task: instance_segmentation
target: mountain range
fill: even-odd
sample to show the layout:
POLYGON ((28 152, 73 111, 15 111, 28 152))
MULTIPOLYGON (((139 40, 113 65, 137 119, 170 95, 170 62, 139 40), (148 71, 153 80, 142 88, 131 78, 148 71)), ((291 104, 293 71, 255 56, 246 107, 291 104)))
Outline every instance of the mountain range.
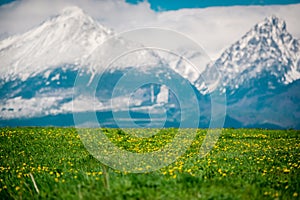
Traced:
MULTIPOLYGON (((226 95, 227 100, 226 107, 225 127, 288 128, 300 129, 300 41, 288 33, 285 21, 275 16, 268 17, 253 27, 240 39, 223 52, 217 60, 207 63, 206 68, 200 73, 196 71, 180 57, 143 48, 143 44, 139 44, 118 36, 110 29, 103 26, 89 16, 78 7, 68 7, 59 14, 50 18, 35 28, 23 34, 12 36, 0 41, 0 126, 44 126, 48 125, 61 126, 74 126, 74 113, 84 120, 80 122, 88 126, 96 126, 89 119, 90 114, 96 112, 96 116, 101 126, 116 127, 130 127, 134 125, 128 122, 130 116, 136 124, 143 127, 172 126, 178 127, 182 122, 187 126, 194 125, 195 116, 183 116, 182 109, 187 113, 197 107, 200 111, 198 127, 208 127, 211 116, 211 94, 216 92, 222 95, 226 95), (104 63, 95 52, 108 38, 116 38, 113 44, 143 49, 120 58, 109 69, 105 68, 104 63), (151 83, 143 85, 133 91, 128 85, 117 85, 128 73, 132 74, 131 79, 142 80, 150 76, 156 77, 157 83, 151 83), (178 84, 175 92, 164 85, 164 81, 171 79, 178 84), (196 95, 197 101, 193 100, 192 94, 182 91, 188 83, 196 95), (96 84, 95 94, 88 94, 87 88, 96 84), (181 94, 184 104, 178 101, 176 91, 181 94), (74 86, 78 79, 82 81, 75 91, 74 86), (204 84, 201 76, 210 77, 204 84), (118 86, 119 94, 113 94, 114 89, 118 86), (213 69, 217 69, 220 73, 216 74, 213 69), (119 116, 118 123, 115 116, 119 116), (130 96, 124 95, 131 92, 130 96), (97 63, 96 67, 91 63, 97 63), (128 115, 128 106, 130 110, 128 115)), ((184 53, 185 57, 194 56, 184 53)))

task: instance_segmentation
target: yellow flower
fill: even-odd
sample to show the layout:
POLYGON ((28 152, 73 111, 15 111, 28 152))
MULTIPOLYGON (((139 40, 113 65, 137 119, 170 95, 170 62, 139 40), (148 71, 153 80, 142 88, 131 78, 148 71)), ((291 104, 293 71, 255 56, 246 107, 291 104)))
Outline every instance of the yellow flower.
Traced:
POLYGON ((15 188, 16 191, 20 190, 20 188, 21 187, 17 186, 15 188))
POLYGON ((297 197, 298 195, 298 193, 296 191, 294 194, 293 192, 293 197, 297 197))
POLYGON ((20 178, 22 177, 22 173, 18 173, 17 177, 20 178))
POLYGON ((282 171, 285 173, 289 173, 290 171, 290 170, 286 168, 282 171))
POLYGON ((289 186, 287 186, 289 185, 285 186, 285 189, 288 189, 289 186))

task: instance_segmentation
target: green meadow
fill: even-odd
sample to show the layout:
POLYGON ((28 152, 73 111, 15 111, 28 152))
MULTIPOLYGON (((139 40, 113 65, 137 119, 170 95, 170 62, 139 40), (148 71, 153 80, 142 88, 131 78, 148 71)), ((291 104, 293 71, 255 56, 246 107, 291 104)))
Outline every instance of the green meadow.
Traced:
MULTIPOLYGON (((141 173, 130 173, 116 170, 102 164, 89 153, 84 146, 76 129, 72 128, 55 128, 51 127, 43 128, 28 127, 26 128, 0 128, 0 199, 136 199, 261 199, 300 199, 300 131, 292 130, 235 129, 223 129, 218 141, 211 151, 204 157, 199 157, 199 150, 207 132, 205 129, 188 129, 185 131, 198 131, 192 143, 184 154, 171 164, 153 172, 141 173)), ((145 138, 135 136, 138 131, 153 131, 153 129, 129 129, 125 132, 119 129, 102 129, 111 142, 122 149, 136 153, 156 151, 171 142, 176 135, 176 129, 163 129, 158 133, 145 138)))

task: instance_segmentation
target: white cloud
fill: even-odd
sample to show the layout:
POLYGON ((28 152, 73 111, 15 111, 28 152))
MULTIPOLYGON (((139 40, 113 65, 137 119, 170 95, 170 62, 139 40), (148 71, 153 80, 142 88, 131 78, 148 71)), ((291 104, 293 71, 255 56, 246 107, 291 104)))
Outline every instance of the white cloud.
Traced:
POLYGON ((225 7, 214 7, 203 9, 184 9, 175 11, 157 12, 152 11, 148 2, 143 2, 136 5, 129 4, 122 0, 67 0, 63 1, 57 0, 22 0, 0 7, 0 37, 4 37, 8 35, 24 32, 46 20, 49 16, 58 14, 64 7, 71 5, 77 5, 94 18, 98 20, 104 25, 117 31, 123 31, 141 27, 153 26, 173 29, 183 33, 190 37, 201 45, 202 45, 210 57, 215 58, 228 46, 237 40, 251 28, 255 23, 262 21, 266 16, 275 15, 286 20, 288 31, 298 38, 300 38, 300 30, 298 20, 300 17, 300 4, 290 5, 268 6, 247 6, 225 7))

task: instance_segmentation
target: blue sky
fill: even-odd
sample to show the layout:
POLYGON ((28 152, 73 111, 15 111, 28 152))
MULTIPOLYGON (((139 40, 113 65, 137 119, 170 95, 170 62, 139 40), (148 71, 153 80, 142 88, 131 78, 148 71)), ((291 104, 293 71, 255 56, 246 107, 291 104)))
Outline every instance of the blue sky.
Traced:
POLYGON ((14 1, 15 0, 0 0, 0 5, 3 5, 14 1))
MULTIPOLYGON (((189 0, 185 0, 187 1, 181 0, 148 0, 151 6, 151 9, 156 11, 177 10, 183 8, 201 8, 217 6, 226 6, 245 5, 278 5, 291 4, 300 3, 300 0, 241 0, 189 0)), ((0 5, 3 5, 14 1, 16 0, 0 0, 0 5)), ((144 0, 126 0, 126 2, 134 4, 136 4, 144 0)))
MULTIPOLYGON (((187 1, 181 0, 148 0, 151 6, 152 10, 157 10, 155 11, 164 10, 162 11, 169 10, 177 10, 183 8, 202 8, 216 6, 225 6, 246 5, 276 5, 291 4, 300 3, 300 0, 241 0, 189 0, 185 0, 187 1)), ((135 4, 142 1, 143 0, 126 0, 127 2, 135 4)))

